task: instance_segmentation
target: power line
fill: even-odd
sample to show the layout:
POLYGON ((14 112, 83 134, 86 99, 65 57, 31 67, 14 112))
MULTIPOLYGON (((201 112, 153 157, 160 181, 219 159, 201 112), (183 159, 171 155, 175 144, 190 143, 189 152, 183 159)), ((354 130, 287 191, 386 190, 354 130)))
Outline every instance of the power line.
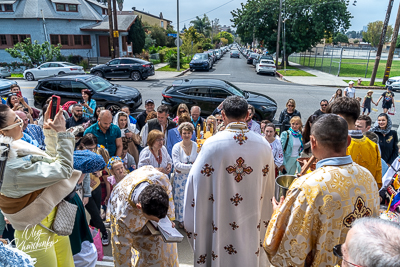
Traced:
MULTIPOLYGON (((207 14, 213 11, 215 11, 215 10, 224 6, 231 2, 232 2, 236 0, 231 0, 211 10, 201 14, 207 14)), ((193 17, 189 19, 187 19, 183 21, 179 21, 179 23, 181 23, 191 20, 195 19, 197 16, 195 17, 193 17)), ((173 23, 170 25, 174 25, 177 23, 173 23)), ((198 16, 202 16, 200 15, 199 15, 198 16)))

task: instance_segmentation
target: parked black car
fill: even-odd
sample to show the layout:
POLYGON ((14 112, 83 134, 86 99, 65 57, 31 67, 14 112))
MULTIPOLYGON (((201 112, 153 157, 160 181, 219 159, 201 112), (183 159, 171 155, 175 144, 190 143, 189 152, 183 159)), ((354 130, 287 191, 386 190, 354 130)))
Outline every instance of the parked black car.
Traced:
POLYGON ((90 73, 100 77, 109 79, 116 78, 130 78, 135 81, 144 80, 151 76, 155 74, 154 66, 153 63, 143 60, 135 58, 117 58, 113 59, 105 64, 102 64, 91 68, 90 73))
POLYGON ((230 58, 231 58, 235 57, 240 58, 240 55, 238 50, 232 50, 230 54, 230 58))
POLYGON ((39 80, 37 85, 33 91, 35 107, 42 109, 47 99, 53 95, 61 96, 61 105, 68 101, 74 101, 78 102, 82 100, 81 89, 87 89, 91 90, 93 94, 92 99, 94 99, 98 105, 102 105, 107 108, 111 108, 115 111, 118 110, 124 106, 128 106, 131 112, 134 112, 142 103, 142 97, 140 92, 135 88, 113 84, 106 80, 100 77, 92 75, 70 75, 66 76, 57 76, 39 80))
POLYGON ((258 58, 258 54, 256 53, 252 53, 248 56, 247 60, 247 64, 253 64, 253 60, 258 58))
POLYGON ((171 114, 176 114, 177 107, 182 103, 184 103, 190 108, 193 106, 200 106, 201 110, 201 115, 206 116, 210 115, 226 97, 233 95, 237 95, 245 98, 249 103, 255 107, 256 112, 254 118, 259 121, 265 119, 273 121, 277 108, 276 101, 269 97, 261 94, 242 90, 227 81, 215 79, 182 79, 174 81, 172 85, 164 89, 162 93, 163 98, 162 103, 169 106, 171 114))
POLYGON ((191 71, 196 70, 208 70, 208 71, 212 68, 213 62, 212 63, 213 59, 211 57, 208 53, 198 53, 194 55, 190 63, 189 62, 190 69, 191 71))

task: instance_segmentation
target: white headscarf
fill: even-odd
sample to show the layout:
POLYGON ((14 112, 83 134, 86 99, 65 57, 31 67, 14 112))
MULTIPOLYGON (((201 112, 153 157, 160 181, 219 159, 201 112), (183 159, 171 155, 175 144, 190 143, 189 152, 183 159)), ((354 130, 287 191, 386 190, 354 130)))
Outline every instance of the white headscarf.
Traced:
POLYGON ((121 137, 125 137, 125 130, 127 129, 131 132, 135 134, 139 134, 140 133, 137 129, 135 124, 131 124, 130 122, 129 115, 127 115, 127 113, 120 111, 114 116, 113 120, 113 124, 119 127, 118 121, 120 114, 125 114, 123 115, 127 116, 127 124, 125 128, 123 129, 120 128, 121 132, 121 137))

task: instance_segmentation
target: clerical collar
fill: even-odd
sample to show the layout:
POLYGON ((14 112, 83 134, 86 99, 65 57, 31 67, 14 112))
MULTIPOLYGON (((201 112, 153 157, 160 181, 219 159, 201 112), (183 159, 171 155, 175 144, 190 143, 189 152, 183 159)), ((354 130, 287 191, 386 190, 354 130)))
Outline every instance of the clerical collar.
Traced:
POLYGON ((344 165, 351 164, 353 161, 350 155, 349 156, 339 157, 334 157, 328 158, 318 161, 316 165, 316 169, 326 166, 339 166, 344 165))
POLYGON ((249 131, 247 124, 244 122, 232 122, 227 125, 225 129, 228 130, 241 130, 247 132, 249 131))
POLYGON ((352 137, 350 138, 360 139, 364 137, 362 131, 360 130, 348 130, 348 134, 352 137))

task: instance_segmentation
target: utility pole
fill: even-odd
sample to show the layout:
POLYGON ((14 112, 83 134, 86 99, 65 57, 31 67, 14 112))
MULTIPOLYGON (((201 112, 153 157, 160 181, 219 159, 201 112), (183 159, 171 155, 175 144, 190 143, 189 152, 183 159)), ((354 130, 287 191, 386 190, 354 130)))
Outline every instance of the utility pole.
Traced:
MULTIPOLYGON (((117 9, 116 0, 113 0, 113 9, 114 15, 113 13, 114 25, 114 31, 118 33, 116 37, 116 42, 114 44, 114 51, 115 57, 119 57, 119 38, 118 24, 117 17, 117 9)), ((115 42, 115 39, 114 40, 115 42)))
POLYGON ((177 0, 177 71, 180 71, 180 44, 179 27, 179 0, 177 0))
POLYGON ((114 50, 113 39, 113 26, 112 15, 111 0, 107 0, 108 11, 109 25, 109 42, 110 54, 111 58, 115 58, 114 50))
POLYGON ((400 3, 397 15, 394 29, 392 38, 389 52, 387 62, 383 79, 382 84, 385 85, 387 80, 388 80, 390 73, 393 57, 397 41, 400 24, 400 3))
POLYGON ((276 50, 276 68, 278 68, 279 52, 280 47, 279 46, 280 38, 281 26, 282 16, 281 18, 282 4, 282 0, 280 0, 279 14, 278 25, 277 39, 276 50))
POLYGON ((389 21, 391 12, 393 5, 394 0, 389 0, 389 3, 387 11, 386 16, 384 23, 382 32, 380 37, 380 41, 379 43, 374 66, 372 73, 370 82, 370 86, 373 86, 375 82, 376 75, 379 64, 380 59, 383 47, 384 41, 386 34, 389 21))

